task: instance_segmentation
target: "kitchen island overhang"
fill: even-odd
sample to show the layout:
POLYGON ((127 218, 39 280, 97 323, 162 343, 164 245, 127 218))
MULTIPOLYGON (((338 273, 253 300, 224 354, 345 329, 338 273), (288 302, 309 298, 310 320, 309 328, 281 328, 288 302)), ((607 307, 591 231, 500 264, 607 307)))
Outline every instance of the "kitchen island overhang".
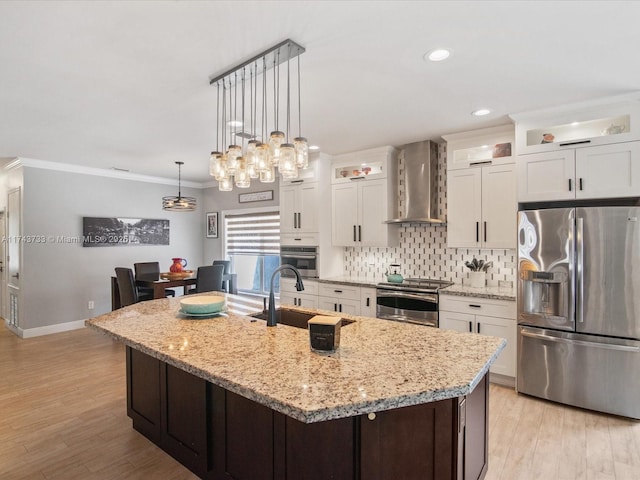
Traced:
MULTIPOLYGON (((256 478, 280 464, 295 478, 342 478, 370 479, 388 469, 400 478, 412 478, 409 472, 403 476, 396 466, 401 459, 402 468, 438 472, 437 478, 464 478, 460 464, 474 447, 478 452, 477 472, 486 473, 486 448, 488 392, 487 371, 505 344, 505 340, 341 314, 354 322, 342 328, 340 349, 333 354, 312 353, 307 330, 281 325, 269 329, 263 321, 236 314, 204 320, 185 320, 178 315, 179 298, 143 302, 87 321, 87 325, 127 345, 127 411, 137 429, 203 478, 256 478), (239 473, 248 462, 242 456, 264 446, 248 447, 257 437, 272 443, 269 452, 252 472, 239 473), (433 428, 420 446, 413 441, 401 447, 406 432, 396 429, 404 422, 419 429, 418 436, 433 428), (341 455, 342 461, 306 472, 314 454, 341 455), (384 455, 378 450, 395 437, 393 450, 386 446, 384 455), (246 426, 244 418, 263 418, 246 426), (404 457, 418 447, 423 453, 404 457), (294 463, 298 457, 309 461, 294 463)), ((305 310, 311 313, 336 314, 331 312, 305 310)))

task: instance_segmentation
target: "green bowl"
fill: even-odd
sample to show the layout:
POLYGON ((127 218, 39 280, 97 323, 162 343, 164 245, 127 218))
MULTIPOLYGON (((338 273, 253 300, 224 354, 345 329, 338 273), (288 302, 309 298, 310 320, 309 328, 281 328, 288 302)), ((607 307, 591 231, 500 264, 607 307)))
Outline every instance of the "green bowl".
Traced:
POLYGON ((221 312, 225 307, 225 297, 221 296, 195 296, 191 298, 183 298, 180 302, 182 312, 188 314, 209 314, 221 312))

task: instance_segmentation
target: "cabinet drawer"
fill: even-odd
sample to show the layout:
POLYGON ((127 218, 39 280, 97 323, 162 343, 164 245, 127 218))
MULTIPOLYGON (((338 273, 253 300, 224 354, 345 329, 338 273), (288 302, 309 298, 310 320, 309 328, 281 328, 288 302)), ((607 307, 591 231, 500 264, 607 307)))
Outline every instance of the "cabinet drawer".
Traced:
POLYGON ((338 299, 344 299, 355 300, 360 301, 360 286, 354 286, 338 284, 331 284, 321 283, 319 286, 318 292, 320 296, 328 297, 338 299))
POLYGON ((504 300, 485 299, 484 298, 440 295, 439 300, 439 310, 446 311, 486 316, 507 318, 516 320, 516 302, 504 300))
POLYGON ((295 283, 296 283, 294 278, 285 278, 281 277, 280 282, 280 288, 281 292, 285 292, 298 294, 313 295, 318 295, 318 285, 317 281, 309 279, 303 279, 304 289, 302 292, 298 292, 295 287, 295 283))
POLYGON ((319 243, 319 238, 318 234, 314 233, 297 232, 295 233, 282 233, 280 236, 280 244, 284 246, 317 246, 319 243))

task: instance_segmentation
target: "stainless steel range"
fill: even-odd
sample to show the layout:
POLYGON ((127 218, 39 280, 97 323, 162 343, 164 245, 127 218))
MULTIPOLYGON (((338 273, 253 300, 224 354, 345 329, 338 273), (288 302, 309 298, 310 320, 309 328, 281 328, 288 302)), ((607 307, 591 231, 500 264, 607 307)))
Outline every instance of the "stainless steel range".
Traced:
POLYGON ((443 288, 452 285, 452 282, 441 280, 414 278, 404 279, 401 284, 396 283, 382 282, 377 285, 377 299, 376 314, 377 318, 418 324, 427 326, 438 327, 438 291, 443 288))

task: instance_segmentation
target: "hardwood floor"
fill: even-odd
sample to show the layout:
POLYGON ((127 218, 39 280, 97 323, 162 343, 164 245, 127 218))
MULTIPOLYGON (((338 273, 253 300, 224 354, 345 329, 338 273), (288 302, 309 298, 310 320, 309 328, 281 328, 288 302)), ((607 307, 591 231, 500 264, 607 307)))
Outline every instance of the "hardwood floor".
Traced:
MULTIPOLYGON (((126 415, 125 358, 123 346, 102 335, 87 329, 22 340, 0 326, 0 478, 4 480, 61 479, 67 480, 108 479, 197 479, 194 475, 132 429, 130 420, 126 415)), ((510 388, 492 385, 490 394, 489 467, 486 479, 497 480, 579 479, 626 480, 640 479, 640 422, 567 407, 517 394, 510 388)))

